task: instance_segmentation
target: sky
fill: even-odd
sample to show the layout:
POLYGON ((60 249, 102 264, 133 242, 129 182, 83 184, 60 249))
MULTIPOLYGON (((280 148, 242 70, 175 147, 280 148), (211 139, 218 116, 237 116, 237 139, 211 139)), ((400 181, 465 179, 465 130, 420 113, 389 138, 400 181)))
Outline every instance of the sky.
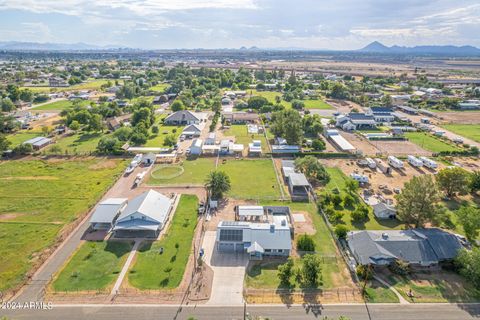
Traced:
POLYGON ((71 43, 81 42, 101 46, 111 45, 125 47, 150 49, 187 48, 235 48, 256 46, 262 48, 356 49, 376 40, 388 45, 414 46, 419 45, 472 45, 480 47, 480 0, 269 0, 0 0, 0 41, 71 43))

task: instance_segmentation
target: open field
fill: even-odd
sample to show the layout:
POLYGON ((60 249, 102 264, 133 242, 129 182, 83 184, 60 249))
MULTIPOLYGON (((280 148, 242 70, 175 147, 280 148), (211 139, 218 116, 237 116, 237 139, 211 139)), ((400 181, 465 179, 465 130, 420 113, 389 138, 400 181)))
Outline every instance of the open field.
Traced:
POLYGON ((100 290, 105 289, 112 284, 118 276, 132 246, 132 242, 114 242, 101 241, 97 242, 86 242, 79 248, 59 274, 52 284, 52 288, 56 291, 71 291, 94 290, 100 290))
MULTIPOLYGON (((56 110, 60 111, 70 107, 73 106, 73 101, 67 100, 59 100, 61 101, 57 101, 50 103, 44 104, 40 106, 32 108, 32 110, 39 111, 47 111, 56 110)), ((91 101, 85 100, 80 100, 78 105, 85 106, 86 106, 90 105, 91 101)))
MULTIPOLYGON (((155 166, 152 171, 152 174, 146 184, 153 185, 199 185, 203 186, 209 172, 214 170, 215 166, 215 160, 211 158, 201 158, 194 160, 184 160, 181 165, 185 171, 182 174, 171 179, 160 179, 155 177, 155 171, 158 166, 155 166)), ((163 172, 166 169, 162 169, 163 172)))
POLYGON ((252 142, 252 140, 260 140, 262 144, 262 152, 269 152, 268 145, 264 134, 249 134, 246 125, 231 125, 229 129, 223 131, 222 133, 224 137, 235 137, 236 143, 243 144, 246 150, 248 148, 248 144, 252 142))
POLYGON ((453 111, 449 112, 437 112, 436 114, 442 118, 443 120, 452 124, 480 124, 480 111, 453 111))
POLYGON ((307 100, 302 100, 305 104, 305 109, 333 109, 333 107, 324 101, 320 99, 314 100, 315 99, 311 99, 307 100))
POLYGON ((42 257, 42 251, 53 245, 61 229, 89 210, 98 200, 123 170, 126 162, 118 160, 84 158, 67 160, 55 159, 43 161, 39 160, 1 162, 0 167, 0 255, 2 259, 0 266, 0 291, 20 285, 33 266, 37 265, 42 257))
POLYGON ((420 156, 430 156, 431 152, 426 150, 422 148, 418 145, 410 141, 381 141, 375 140, 377 141, 371 141, 371 144, 381 152, 381 153, 390 155, 399 156, 413 155, 420 156))
POLYGON ((174 214, 169 228, 160 241, 150 242, 143 245, 139 250, 135 265, 133 266, 128 275, 128 280, 131 285, 140 289, 152 289, 175 288, 181 283, 187 263, 189 257, 192 251, 192 242, 197 221, 197 211, 198 197, 191 195, 181 195, 178 206, 174 214), (163 254, 158 253, 161 246, 164 249, 163 254))
POLYGON ((11 143, 10 148, 13 148, 12 149, 26 141, 33 138, 41 136, 45 136, 44 135, 41 131, 28 130, 24 130, 11 134, 10 134, 6 136, 9 142, 10 141, 11 143))
POLYGON ((477 142, 480 142, 480 124, 446 124, 441 126, 444 127, 444 128, 457 134, 473 140, 477 142))
POLYGON ((47 154, 51 150, 53 146, 61 147, 59 148, 61 149, 60 153, 77 154, 85 154, 90 153, 95 151, 99 141, 102 137, 107 136, 107 134, 97 133, 78 133, 63 137, 57 140, 56 143, 46 148, 47 154))
MULTIPOLYGON (((267 91, 247 90, 247 94, 250 94, 254 96, 260 96, 264 97, 271 103, 276 103, 276 96, 282 98, 282 92, 274 91, 267 91)), ((305 109, 333 109, 333 107, 321 99, 313 100, 315 99, 306 99, 301 101, 303 101, 305 105, 305 109)), ((289 109, 292 107, 291 102, 286 101, 282 99, 280 103, 286 108, 289 109)))
POLYGON ((230 159, 224 163, 220 162, 217 169, 226 172, 231 181, 231 189, 228 193, 228 196, 239 199, 278 199, 280 196, 280 190, 276 178, 272 161, 270 159, 266 160, 249 160, 245 159, 237 160, 230 159))
POLYGON ((160 93, 163 93, 170 85, 166 83, 160 83, 156 85, 149 88, 149 90, 154 91, 156 91, 160 93))
POLYGON ((55 92, 68 91, 91 90, 96 90, 100 89, 102 85, 107 84, 109 80, 97 79, 99 80, 94 80, 66 87, 57 87, 41 86, 37 86, 21 87, 21 89, 28 89, 35 93, 46 93, 55 92))
POLYGON ((183 128, 181 128, 183 127, 162 125, 163 126, 159 126, 159 130, 158 134, 155 134, 151 133, 148 140, 147 141, 144 146, 147 147, 164 147, 164 145, 165 137, 171 134, 175 135, 175 140, 176 138, 177 140, 180 135, 183 128))
POLYGON ((417 145, 423 149, 436 153, 444 151, 460 151, 461 149, 457 146, 452 143, 449 143, 442 140, 429 134, 421 132, 408 132, 404 134, 409 140, 417 145))

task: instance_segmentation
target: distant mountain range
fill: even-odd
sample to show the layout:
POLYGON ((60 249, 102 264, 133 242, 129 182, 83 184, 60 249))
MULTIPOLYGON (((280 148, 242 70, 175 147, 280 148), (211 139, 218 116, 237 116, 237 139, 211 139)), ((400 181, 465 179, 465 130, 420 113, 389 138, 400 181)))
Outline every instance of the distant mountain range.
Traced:
POLYGON ((96 50, 117 49, 119 46, 99 46, 83 43, 74 43, 70 44, 64 43, 47 43, 27 42, 10 41, 6 42, 0 42, 0 50, 18 50, 25 51, 23 50, 40 51, 75 51, 96 50))
POLYGON ((456 46, 448 45, 438 46, 434 45, 426 46, 417 46, 411 47, 399 46, 395 45, 390 47, 384 45, 378 41, 374 41, 365 47, 357 51, 369 53, 381 53, 404 54, 435 54, 458 55, 480 55, 480 49, 472 46, 456 46))

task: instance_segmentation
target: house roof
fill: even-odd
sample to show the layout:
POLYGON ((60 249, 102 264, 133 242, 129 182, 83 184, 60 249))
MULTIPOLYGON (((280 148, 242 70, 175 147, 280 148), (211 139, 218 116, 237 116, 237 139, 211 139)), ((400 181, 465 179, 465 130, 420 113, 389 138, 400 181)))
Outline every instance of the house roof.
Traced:
POLYGON ((34 146, 41 146, 50 143, 52 139, 44 137, 37 137, 30 139, 22 143, 25 144, 30 144, 34 146))
POLYGON ((172 122, 191 121, 200 121, 201 119, 200 115, 192 112, 188 110, 180 110, 182 111, 178 111, 171 114, 165 118, 164 122, 172 122))
POLYGON ((379 106, 375 107, 371 107, 370 109, 373 114, 377 114, 381 113, 382 114, 391 113, 394 111, 391 108, 387 107, 382 107, 379 106))
POLYGON ((462 247, 457 237, 440 229, 434 228, 429 229, 392 230, 372 231, 361 231, 351 232, 348 237, 349 245, 358 260, 359 264, 375 264, 380 260, 391 260, 400 259, 409 262, 438 262, 443 260, 452 259, 456 257, 458 250, 462 247))
POLYGON ((264 214, 264 210, 263 206, 238 206, 238 215, 241 216, 263 216, 264 214))
POLYGON ((260 253, 264 253, 264 251, 263 247, 256 242, 254 242, 251 246, 247 248, 247 252, 250 253, 258 252, 260 253))
POLYGON ((104 201, 100 202, 92 215, 90 219, 90 223, 112 223, 115 217, 120 211, 125 204, 129 201, 125 198, 109 198, 104 201))
POLYGON ((310 185, 307 179, 303 173, 290 172, 288 176, 289 182, 292 186, 310 186, 310 185))
MULTIPOLYGON (((157 222, 157 225, 165 222, 168 216, 172 203, 171 199, 153 190, 149 190, 136 197, 131 200, 125 209, 120 215, 117 221, 116 230, 118 223, 122 222, 131 221, 128 217, 136 213, 139 213, 157 222)), ((139 219, 133 219, 136 220, 141 220, 139 219)))
POLYGON ((182 132, 183 134, 192 132, 194 133, 203 131, 202 130, 202 129, 199 125, 195 124, 190 124, 192 125, 187 125, 183 130, 182 132))

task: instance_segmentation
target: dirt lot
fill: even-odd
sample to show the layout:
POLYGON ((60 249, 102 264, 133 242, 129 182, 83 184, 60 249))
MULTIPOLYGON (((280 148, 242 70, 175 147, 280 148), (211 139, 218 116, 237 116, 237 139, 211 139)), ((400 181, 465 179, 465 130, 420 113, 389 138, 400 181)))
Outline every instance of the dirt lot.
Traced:
POLYGON ((365 139, 358 136, 353 133, 346 132, 342 131, 341 134, 345 139, 349 142, 358 150, 362 152, 362 154, 367 155, 376 155, 380 153, 381 153, 381 151, 365 139))
POLYGON ((382 153, 384 154, 400 156, 405 155, 430 156, 432 153, 423 149, 417 145, 409 141, 373 141, 371 143, 382 153))
POLYGON ((480 122, 480 112, 473 111, 469 111, 467 112, 438 112, 437 115, 442 118, 443 121, 448 123, 463 124, 479 124, 480 122))

